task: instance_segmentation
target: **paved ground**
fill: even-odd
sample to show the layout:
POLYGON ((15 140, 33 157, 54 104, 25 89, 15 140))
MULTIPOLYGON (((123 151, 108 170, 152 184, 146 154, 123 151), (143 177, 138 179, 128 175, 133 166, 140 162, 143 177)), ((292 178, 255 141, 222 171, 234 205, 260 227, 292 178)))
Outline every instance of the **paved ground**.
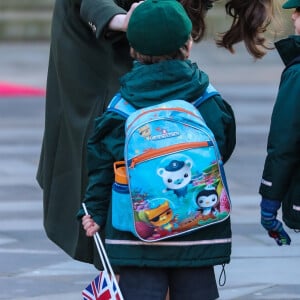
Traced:
MULTIPOLYGON (((270 115, 276 92, 282 65, 276 53, 271 51, 262 61, 254 62, 240 46, 235 57, 208 42, 194 48, 193 57, 211 76, 211 80, 233 106, 236 114, 238 135, 236 151, 226 168, 233 204, 233 246, 232 261, 226 268, 226 285, 220 288, 220 299, 242 299, 246 300, 263 299, 281 300, 300 299, 300 236, 288 230, 292 238, 292 246, 278 248, 259 225, 259 197, 257 193, 265 152, 265 147, 270 115)), ((0 299, 81 300, 81 290, 98 274, 93 266, 72 260, 46 238, 42 226, 42 194, 35 181, 35 176, 43 131, 44 109, 44 99, 40 97, 26 97, 10 98, 0 98, 0 291, 0 299)), ((0 82, 4 81, 45 88, 49 44, 0 44, 0 82)), ((216 266, 216 275, 218 278, 222 270, 216 266)))

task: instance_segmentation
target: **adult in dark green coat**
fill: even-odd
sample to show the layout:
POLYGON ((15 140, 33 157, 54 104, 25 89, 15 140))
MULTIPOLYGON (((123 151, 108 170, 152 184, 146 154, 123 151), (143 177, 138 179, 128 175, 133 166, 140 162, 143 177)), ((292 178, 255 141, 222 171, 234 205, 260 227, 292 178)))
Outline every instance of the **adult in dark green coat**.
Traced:
MULTIPOLYGON (((37 177, 39 183, 43 190, 44 204, 44 226, 48 237, 72 257, 82 261, 93 262, 93 244, 84 237, 74 217, 79 207, 87 181, 86 160, 86 144, 92 122, 95 116, 103 111, 107 101, 118 88, 118 79, 131 65, 127 40, 123 33, 111 33, 106 30, 107 23, 114 15, 121 14, 125 15, 126 11, 109 0, 93 1, 78 1, 56 1, 54 10, 47 86, 46 105, 45 128, 42 151, 37 177)), ((95 254, 95 259, 99 258, 95 254)))
POLYGON ((299 119, 300 111, 300 0, 288 0, 282 7, 286 9, 293 9, 292 18, 295 29, 295 34, 275 43, 277 49, 286 67, 282 74, 275 104, 273 110, 268 140, 267 151, 261 183, 259 191, 262 196, 261 207, 261 222, 263 226, 268 232, 271 237, 274 238, 278 245, 288 245, 291 241, 281 222, 277 218, 277 212, 282 205, 282 215, 284 223, 290 228, 300 230, 300 117, 299 119))
MULTIPOLYGON (((98 264, 93 260, 99 258, 96 251, 94 256, 93 242, 86 238, 74 216, 81 204, 86 186, 87 181, 86 158, 86 144, 94 117, 102 113, 107 103, 119 87, 118 78, 130 69, 132 63, 129 54, 129 49, 125 34, 127 23, 130 13, 126 14, 134 1, 128 0, 63 0, 57 0, 55 4, 52 26, 50 55, 47 85, 45 127, 42 149, 37 177, 39 183, 43 190, 44 212, 44 227, 49 238, 73 258, 83 261, 98 264)), ((235 0, 227 1, 226 9, 234 18, 234 24, 218 43, 231 51, 233 44, 245 40, 247 48, 254 57, 262 57, 264 53, 261 48, 265 43, 265 39, 258 39, 271 17, 272 0, 259 1, 250 0, 244 1, 235 0)), ((199 41, 203 36, 205 29, 204 18, 208 9, 214 1, 200 0, 196 4, 193 0, 182 1, 193 23, 193 30, 192 34, 194 41, 199 41)))

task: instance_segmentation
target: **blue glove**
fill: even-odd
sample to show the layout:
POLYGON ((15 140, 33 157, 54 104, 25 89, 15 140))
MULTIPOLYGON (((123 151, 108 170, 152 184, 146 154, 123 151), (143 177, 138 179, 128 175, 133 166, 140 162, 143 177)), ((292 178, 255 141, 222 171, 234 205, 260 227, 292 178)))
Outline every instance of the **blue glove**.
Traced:
POLYGON ((267 230, 270 237, 274 239, 279 246, 286 245, 290 245, 291 241, 290 237, 289 236, 283 228, 282 222, 281 222, 276 218, 277 216, 277 212, 281 205, 280 201, 275 200, 271 200, 264 198, 263 197, 260 205, 261 209, 261 223, 263 227, 267 230))

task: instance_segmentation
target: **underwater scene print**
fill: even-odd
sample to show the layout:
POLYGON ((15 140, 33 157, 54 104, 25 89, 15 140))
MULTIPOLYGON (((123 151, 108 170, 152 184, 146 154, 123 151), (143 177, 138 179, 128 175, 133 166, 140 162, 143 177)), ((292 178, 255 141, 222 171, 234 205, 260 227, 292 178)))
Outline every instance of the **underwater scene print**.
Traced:
POLYGON ((129 202, 123 193, 119 198, 119 202, 113 198, 113 206, 116 205, 116 210, 113 209, 113 220, 117 229, 130 231, 142 240, 151 242, 182 234, 221 222, 228 218, 231 208, 223 165, 215 138, 197 109, 190 103, 180 100, 174 100, 136 111, 129 116, 126 122, 126 137, 124 154, 126 169, 126 177, 128 178, 129 202), (127 222, 127 218, 132 220, 127 222))
POLYGON ((161 157, 150 160, 143 164, 137 164, 134 168, 130 170, 130 176, 139 179, 137 184, 135 185, 136 180, 130 180, 130 192, 133 204, 135 230, 137 234, 141 239, 148 240, 157 240, 176 235, 221 221, 229 216, 230 208, 230 202, 228 194, 223 184, 217 160, 207 164, 207 160, 202 157, 214 157, 214 147, 206 147, 198 149, 190 149, 176 154, 168 155, 162 159, 161 157), (148 170, 156 170, 153 174, 148 170))

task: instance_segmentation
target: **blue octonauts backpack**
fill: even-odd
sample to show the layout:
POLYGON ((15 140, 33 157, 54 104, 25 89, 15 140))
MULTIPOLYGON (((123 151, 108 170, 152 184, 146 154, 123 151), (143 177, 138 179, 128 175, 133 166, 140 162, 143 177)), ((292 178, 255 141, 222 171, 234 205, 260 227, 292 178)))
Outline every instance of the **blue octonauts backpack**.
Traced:
POLYGON ((142 240, 148 242, 156 241, 180 235, 222 222, 229 217, 231 205, 222 160, 213 134, 206 124, 197 108, 205 100, 218 93, 210 84, 204 95, 192 104, 183 100, 172 100, 156 105, 137 110, 118 94, 111 101, 108 110, 116 112, 127 118, 125 127, 126 135, 124 154, 124 162, 115 162, 115 181, 112 192, 112 224, 118 230, 129 231, 142 240))

